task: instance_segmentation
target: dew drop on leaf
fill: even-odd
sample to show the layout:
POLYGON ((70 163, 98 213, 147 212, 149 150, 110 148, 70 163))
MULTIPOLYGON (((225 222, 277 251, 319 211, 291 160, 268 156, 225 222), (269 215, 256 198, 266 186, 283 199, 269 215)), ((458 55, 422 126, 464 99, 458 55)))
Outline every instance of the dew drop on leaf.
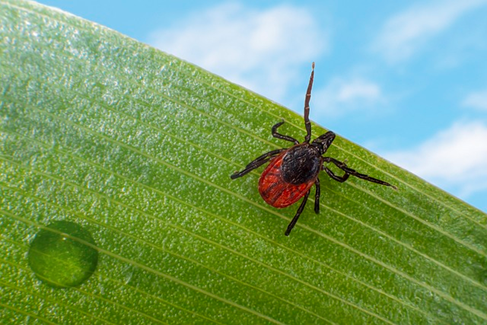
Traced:
POLYGON ((83 283, 92 275, 96 268, 98 260, 98 250, 92 246, 96 246, 92 236, 88 231, 76 223, 65 221, 57 221, 52 223, 37 233, 29 248, 28 257, 28 261, 31 268, 39 279, 51 286, 61 288, 77 286, 83 283))

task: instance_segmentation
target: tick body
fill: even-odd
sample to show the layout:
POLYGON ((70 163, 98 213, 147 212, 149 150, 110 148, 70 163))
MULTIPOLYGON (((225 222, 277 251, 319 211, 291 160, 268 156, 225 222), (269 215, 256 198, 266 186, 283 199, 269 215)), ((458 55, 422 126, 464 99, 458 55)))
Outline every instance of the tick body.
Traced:
POLYGON ((396 187, 384 181, 357 172, 350 168, 346 164, 331 157, 323 157, 336 135, 330 131, 313 140, 310 144, 311 132, 311 125, 309 119, 309 105, 314 75, 314 62, 305 99, 304 120, 307 133, 302 143, 292 137, 280 134, 276 131, 284 122, 278 123, 272 127, 272 135, 277 138, 289 141, 294 143, 293 147, 274 150, 266 153, 257 158, 246 166, 244 170, 232 174, 230 178, 235 179, 243 176, 262 165, 270 161, 259 180, 259 192, 266 203, 277 208, 283 208, 291 205, 303 198, 302 202, 284 235, 288 236, 295 225, 306 204, 312 185, 316 186, 314 212, 319 213, 320 184, 318 175, 323 170, 333 179, 339 182, 345 182, 350 175, 382 185, 389 186, 396 189, 396 187), (332 163, 345 172, 342 176, 335 175, 325 164, 332 163))
POLYGON ((274 207, 279 208, 283 208, 295 203, 306 194, 315 182, 319 174, 322 163, 322 159, 318 151, 309 144, 306 143, 297 145, 283 152, 271 161, 271 162, 261 175, 259 182, 259 191, 265 202, 274 207))

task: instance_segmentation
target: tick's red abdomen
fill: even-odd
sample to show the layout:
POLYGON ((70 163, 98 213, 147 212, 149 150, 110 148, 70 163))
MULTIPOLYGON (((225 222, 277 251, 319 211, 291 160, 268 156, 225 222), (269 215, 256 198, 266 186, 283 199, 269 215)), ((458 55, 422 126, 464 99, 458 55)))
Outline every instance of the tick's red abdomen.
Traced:
POLYGON ((303 197, 314 183, 315 182, 310 182, 299 184, 294 184, 288 183, 283 180, 281 172, 282 158, 286 152, 284 152, 273 159, 261 175, 259 182, 259 191, 265 202, 274 207, 279 208, 283 208, 293 204, 303 197))

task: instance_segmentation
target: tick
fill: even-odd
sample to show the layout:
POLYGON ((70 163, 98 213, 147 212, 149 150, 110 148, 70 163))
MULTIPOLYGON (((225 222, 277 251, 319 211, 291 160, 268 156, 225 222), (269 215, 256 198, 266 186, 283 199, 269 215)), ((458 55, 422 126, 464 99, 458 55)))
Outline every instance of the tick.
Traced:
POLYGON ((351 175, 378 184, 398 189, 389 183, 358 172, 348 167, 345 163, 330 157, 323 157, 335 138, 335 134, 329 131, 310 142, 311 138, 311 125, 309 118, 311 93, 314 76, 314 62, 305 98, 304 113, 304 119, 306 131, 304 142, 300 142, 292 137, 278 133, 277 131, 284 121, 275 124, 272 128, 273 137, 295 143, 292 147, 273 150, 262 155, 251 162, 241 171, 231 175, 231 180, 241 177, 265 163, 270 162, 261 175, 259 181, 259 192, 266 203, 276 208, 284 208, 293 204, 303 198, 301 203, 294 217, 288 226, 284 235, 288 236, 295 225, 305 206, 309 196, 311 187, 315 184, 315 204, 314 209, 315 213, 319 213, 320 186, 319 175, 323 169, 334 181, 345 182, 351 175), (337 175, 324 164, 332 163, 345 173, 341 176, 337 175))

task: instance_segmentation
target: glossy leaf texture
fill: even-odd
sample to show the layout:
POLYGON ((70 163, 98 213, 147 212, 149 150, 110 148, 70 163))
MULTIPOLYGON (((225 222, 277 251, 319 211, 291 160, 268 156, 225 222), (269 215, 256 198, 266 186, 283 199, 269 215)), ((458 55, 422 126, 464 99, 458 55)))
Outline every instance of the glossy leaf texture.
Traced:
MULTIPOLYGON (((229 176, 263 153, 290 144, 270 136, 271 126, 284 119, 280 132, 303 140, 305 132, 302 117, 258 95, 195 66, 91 22, 32 2, 1 0, 0 7, 0 323, 99 324, 487 324, 487 215, 340 136, 326 154, 347 162, 350 167, 398 186, 397 191, 355 178, 340 184, 321 174, 321 213, 314 214, 312 197, 290 237, 283 234, 298 205, 279 210, 264 204, 256 188, 261 168, 240 179, 231 180, 229 176), (41 281, 28 266, 28 252, 35 235, 56 220, 76 223, 91 234, 99 254, 95 273, 81 285, 58 289, 41 281)), ((327 130, 313 123, 313 139, 327 130)), ((310 76, 302 75, 303 95, 310 76)))

